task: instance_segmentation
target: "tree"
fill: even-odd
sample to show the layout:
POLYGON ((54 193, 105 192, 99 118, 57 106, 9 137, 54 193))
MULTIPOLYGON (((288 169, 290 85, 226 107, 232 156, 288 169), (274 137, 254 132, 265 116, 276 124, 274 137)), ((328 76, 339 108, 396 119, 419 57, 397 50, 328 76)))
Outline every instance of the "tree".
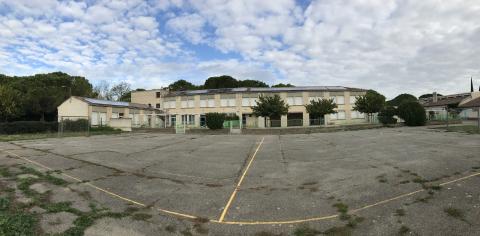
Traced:
POLYGON ((0 121, 5 122, 13 119, 21 115, 21 111, 22 113, 21 94, 16 90, 10 89, 6 86, 4 86, 0 84, 0 121))
MULTIPOLYGON (((419 99, 424 98, 428 98, 433 97, 433 94, 424 94, 420 96, 419 99)), ((444 95, 438 94, 436 95, 438 96, 442 96, 444 95)))
POLYGON ((287 115, 289 106, 281 98, 278 94, 273 95, 275 96, 267 96, 261 95, 258 100, 256 105, 252 107, 253 114, 258 117, 267 117, 272 120, 273 119, 278 119, 283 115, 287 115))
POLYGON ((401 104, 398 108, 398 116, 404 120, 406 125, 411 126, 420 126, 425 125, 426 121, 426 112, 423 106, 417 102, 408 102, 401 104))
POLYGON ((254 80, 241 80, 239 81, 238 82, 238 87, 270 87, 267 84, 262 81, 254 80))
POLYGON ((387 125, 391 124, 395 124, 397 123, 397 119, 393 117, 396 115, 396 111, 395 107, 391 106, 387 106, 381 110, 378 115, 378 119, 382 124, 387 125))
POLYGON ((126 82, 120 82, 112 87, 110 90, 110 96, 112 100, 116 101, 120 101, 122 97, 126 96, 131 90, 130 84, 129 84, 126 82))
POLYGON ((328 114, 336 113, 335 108, 337 108, 337 104, 332 100, 334 99, 325 99, 321 98, 323 99, 311 100, 309 104, 305 105, 307 113, 308 113, 314 118, 312 119, 317 119, 324 118, 325 115, 328 114))
POLYGON ((226 75, 221 75, 223 76, 211 77, 210 77, 205 81, 204 86, 205 89, 209 89, 228 88, 234 88, 238 87, 238 81, 234 78, 230 76, 226 75))
POLYGON ((401 94, 395 97, 395 98, 391 100, 386 102, 387 105, 392 106, 398 106, 404 102, 415 101, 417 101, 417 98, 414 96, 410 94, 401 94))
POLYGON ((169 90, 174 91, 189 90, 193 90, 198 88, 199 87, 185 80, 181 79, 182 80, 178 80, 172 83, 168 86, 169 90))
POLYGON ((368 90, 365 95, 359 96, 358 96, 354 105, 353 109, 362 113, 366 113, 368 116, 369 121, 370 121, 371 115, 378 112, 382 109, 384 108, 385 102, 385 96, 384 96, 373 90, 368 90))
POLYGON ((206 124, 208 128, 213 130, 217 129, 221 129, 223 128, 223 124, 225 120, 225 114, 223 113, 218 113, 214 112, 216 113, 206 113, 205 117, 206 121, 206 124))
POLYGON ((272 86, 273 87, 295 87, 295 86, 289 83, 287 84, 280 83, 272 86))
POLYGON ((95 96, 93 97, 100 99, 111 100, 110 89, 110 84, 106 81, 104 80, 100 80, 93 88, 93 92, 95 96))

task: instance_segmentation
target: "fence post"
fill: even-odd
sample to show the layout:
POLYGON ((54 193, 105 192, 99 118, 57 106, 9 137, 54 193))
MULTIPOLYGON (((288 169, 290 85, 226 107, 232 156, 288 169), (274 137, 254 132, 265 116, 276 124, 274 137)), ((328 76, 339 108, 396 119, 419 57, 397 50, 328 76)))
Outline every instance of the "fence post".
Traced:
POLYGON ((449 120, 448 107, 446 109, 446 127, 448 131, 449 125, 449 120))

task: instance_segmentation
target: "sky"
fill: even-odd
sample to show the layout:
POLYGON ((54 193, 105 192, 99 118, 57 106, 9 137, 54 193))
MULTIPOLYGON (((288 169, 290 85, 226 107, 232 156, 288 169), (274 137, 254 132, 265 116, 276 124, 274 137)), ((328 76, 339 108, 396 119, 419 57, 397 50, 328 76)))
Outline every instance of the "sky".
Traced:
POLYGON ((0 0, 0 74, 23 75, 61 71, 74 75, 84 76, 94 84, 104 80, 110 83, 127 82, 134 88, 159 88, 179 79, 183 79, 201 85, 207 77, 226 74, 236 78, 261 80, 269 84, 290 83, 299 86, 319 85, 356 87, 376 90, 390 98, 402 93, 410 93, 417 96, 434 91, 444 94, 469 92, 471 76, 477 89, 480 84, 480 0, 412 0, 400 1, 378 0, 320 0, 316 1, 270 0, 155 0, 93 1, 17 0, 0 0))

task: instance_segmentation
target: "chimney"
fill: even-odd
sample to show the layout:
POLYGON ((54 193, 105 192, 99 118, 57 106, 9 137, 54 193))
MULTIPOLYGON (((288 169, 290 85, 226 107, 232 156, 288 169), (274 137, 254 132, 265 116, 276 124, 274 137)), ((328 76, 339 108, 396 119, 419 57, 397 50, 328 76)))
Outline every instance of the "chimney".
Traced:
POLYGON ((438 101, 437 93, 435 92, 433 92, 432 96, 434 104, 435 103, 438 101))

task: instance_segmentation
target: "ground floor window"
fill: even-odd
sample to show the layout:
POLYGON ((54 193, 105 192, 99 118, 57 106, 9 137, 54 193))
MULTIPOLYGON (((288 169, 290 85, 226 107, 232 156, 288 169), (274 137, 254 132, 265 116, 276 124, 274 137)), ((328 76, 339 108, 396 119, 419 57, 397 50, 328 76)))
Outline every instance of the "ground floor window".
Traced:
POLYGON ((206 115, 202 114, 201 116, 200 114, 200 127, 206 127, 206 115))
POLYGON ((170 124, 171 126, 175 126, 176 124, 176 115, 171 115, 170 120, 170 124))

